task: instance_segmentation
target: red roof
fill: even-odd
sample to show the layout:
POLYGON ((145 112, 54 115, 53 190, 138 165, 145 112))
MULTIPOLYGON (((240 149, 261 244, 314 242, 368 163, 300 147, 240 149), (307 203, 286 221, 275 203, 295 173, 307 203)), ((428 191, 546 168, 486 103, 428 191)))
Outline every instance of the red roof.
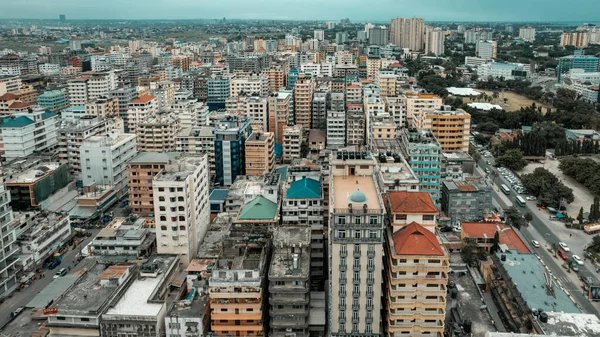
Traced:
POLYGON ((13 102, 9 107, 9 109, 20 109, 25 108, 31 106, 31 104, 30 103, 20 102, 13 102))
POLYGON ((360 87, 360 86, 355 84, 351 84, 346 87, 348 88, 359 89, 360 87))
POLYGON ((500 243, 506 245, 510 249, 516 250, 521 253, 532 253, 525 244, 520 238, 513 228, 508 228, 500 233, 500 243))
POLYGON ((496 231, 500 230, 500 234, 499 236, 501 244, 505 244, 510 249, 514 249, 521 253, 530 253, 530 251, 514 230, 514 229, 500 223, 462 223, 462 230, 464 237, 475 238, 494 238, 496 231))
POLYGON ((401 64, 396 62, 397 63, 393 63, 388 66, 390 68, 404 68, 401 64))
POLYGON ((149 95, 145 95, 131 101, 131 104, 134 104, 147 103, 156 98, 157 97, 149 95))
POLYGON ((5 101, 18 99, 19 97, 20 96, 10 93, 6 93, 0 96, 0 101, 5 101))
POLYGON ((437 210, 428 192, 414 192, 398 191, 388 192, 388 197, 390 204, 392 213, 437 213, 437 210))
POLYGON ((401 255, 425 255, 444 256, 445 254, 435 234, 422 226, 415 222, 412 223, 399 230, 393 234, 393 241, 396 254, 401 255))

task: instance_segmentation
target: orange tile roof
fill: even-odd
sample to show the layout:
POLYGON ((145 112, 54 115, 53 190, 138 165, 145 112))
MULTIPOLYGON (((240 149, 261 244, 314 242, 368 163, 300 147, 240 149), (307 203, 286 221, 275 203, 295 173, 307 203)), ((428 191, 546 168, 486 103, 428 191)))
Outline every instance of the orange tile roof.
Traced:
POLYGON ((0 96, 0 101, 5 101, 18 99, 19 97, 20 96, 10 93, 6 93, 0 96))
POLYGON ((360 86, 355 84, 351 84, 347 86, 347 88, 351 88, 356 89, 360 88, 360 86))
POLYGON ((107 280, 113 277, 119 277, 119 278, 125 274, 125 273, 129 268, 129 266, 109 266, 99 277, 100 280, 107 280))
POLYGON ((393 236, 394 248, 397 255, 425 255, 444 256, 445 254, 435 234, 422 226, 415 222, 412 223, 394 233, 393 236))
POLYGON ((530 251, 525 244, 520 238, 513 228, 507 227, 506 225, 499 223, 462 223, 462 230, 464 237, 475 238, 493 238, 497 230, 501 230, 499 236, 501 244, 505 244, 509 249, 513 249, 523 253, 530 253, 530 251))
POLYGON ((500 233, 500 243, 506 245, 510 249, 516 250, 521 253, 532 253, 525 244, 520 238, 513 228, 508 228, 500 233))
POLYGON ((147 103, 156 98, 157 97, 149 95, 145 95, 131 101, 130 103, 134 104, 147 103))
POLYGON ((404 66, 403 66, 399 63, 395 62, 397 63, 393 63, 388 66, 390 68, 404 68, 404 66))
POLYGON ((388 199, 390 203, 392 213, 436 213, 437 210, 428 192, 414 192, 398 191, 388 192, 388 199))
POLYGON ((86 77, 81 77, 77 78, 71 80, 73 81, 86 81, 89 79, 86 77))
POLYGON ((20 109, 25 108, 31 106, 31 104, 30 103, 20 102, 13 102, 9 107, 9 109, 20 109))

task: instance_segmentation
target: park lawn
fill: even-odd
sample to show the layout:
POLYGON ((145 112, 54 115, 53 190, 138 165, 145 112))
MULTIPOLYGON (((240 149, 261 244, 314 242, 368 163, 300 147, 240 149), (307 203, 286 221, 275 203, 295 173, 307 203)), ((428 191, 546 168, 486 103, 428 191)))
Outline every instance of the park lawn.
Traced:
MULTIPOLYGON (((498 102, 492 101, 493 104, 498 104, 502 106, 505 111, 513 111, 520 110, 521 107, 527 107, 534 103, 538 106, 543 106, 543 114, 549 106, 548 106, 541 103, 537 101, 532 100, 522 95, 513 92, 507 91, 503 92, 499 92, 500 97, 496 101, 498 102), (503 98, 507 98, 508 100, 506 106, 504 105, 503 98)), ((485 92, 490 98, 493 94, 493 91, 487 90, 475 89, 480 92, 485 92)), ((475 102, 478 100, 474 100, 475 102)))

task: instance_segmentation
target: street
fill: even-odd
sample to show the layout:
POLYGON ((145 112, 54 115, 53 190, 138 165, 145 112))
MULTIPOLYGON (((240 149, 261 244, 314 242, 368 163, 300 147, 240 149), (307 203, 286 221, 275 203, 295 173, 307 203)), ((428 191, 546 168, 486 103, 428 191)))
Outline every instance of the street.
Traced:
MULTIPOLYGON (((523 214, 527 212, 532 214, 533 218, 529 226, 520 229, 520 233, 532 251, 538 255, 560 284, 573 298, 583 312, 599 315, 598 304, 590 302, 587 296, 583 294, 582 283, 575 272, 568 273, 561 265, 563 262, 546 249, 551 247, 552 243, 565 242, 571 249, 569 256, 576 254, 583 257, 583 248, 591 241, 591 237, 579 230, 569 229, 561 222, 549 220, 549 212, 537 208, 536 201, 527 201, 525 207, 518 207, 523 214), (531 245, 531 240, 536 240, 541 243, 541 248, 536 248, 531 245)), ((514 200, 518 194, 512 189, 508 196, 499 190, 499 185, 504 184, 510 187, 510 183, 500 174, 498 174, 498 184, 494 186, 492 194, 495 203, 500 210, 515 205, 514 200)), ((487 169, 498 172, 493 166, 486 164, 487 158, 482 158, 477 165, 483 169, 487 169)), ((597 274, 588 261, 583 267, 593 274, 597 274)))
POLYGON ((90 229, 86 231, 91 232, 91 236, 85 237, 83 241, 79 243, 76 247, 63 255, 62 263, 55 270, 44 270, 45 277, 41 278, 38 278, 28 287, 20 291, 15 292, 12 297, 7 298, 0 306, 0 327, 4 327, 10 319, 10 313, 20 307, 24 307, 32 299, 44 288, 53 281, 53 277, 60 268, 64 268, 71 267, 71 272, 79 269, 81 264, 74 266, 73 263, 77 255, 85 245, 89 243, 98 233, 100 229, 90 229))

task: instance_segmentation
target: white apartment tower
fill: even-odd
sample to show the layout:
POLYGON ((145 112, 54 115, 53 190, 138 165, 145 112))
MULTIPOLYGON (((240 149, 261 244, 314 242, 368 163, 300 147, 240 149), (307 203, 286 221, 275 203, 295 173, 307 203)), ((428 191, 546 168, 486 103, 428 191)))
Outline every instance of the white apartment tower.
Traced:
POLYGON ((153 193, 156 228, 157 250, 158 254, 177 254, 185 267, 195 257, 199 246, 203 240, 209 225, 209 170, 208 155, 206 153, 197 155, 187 154, 171 160, 160 173, 156 175, 153 181, 153 193))
POLYGON ((426 54, 432 54, 436 56, 439 56, 444 54, 445 49, 444 45, 445 39, 444 31, 442 31, 439 27, 434 29, 430 27, 427 31, 425 40, 426 44, 425 48, 426 54))
POLYGON ((145 95, 131 101, 127 113, 127 121, 128 129, 130 133, 136 133, 138 125, 143 122, 153 117, 157 114, 158 110, 158 101, 156 96, 145 95))

